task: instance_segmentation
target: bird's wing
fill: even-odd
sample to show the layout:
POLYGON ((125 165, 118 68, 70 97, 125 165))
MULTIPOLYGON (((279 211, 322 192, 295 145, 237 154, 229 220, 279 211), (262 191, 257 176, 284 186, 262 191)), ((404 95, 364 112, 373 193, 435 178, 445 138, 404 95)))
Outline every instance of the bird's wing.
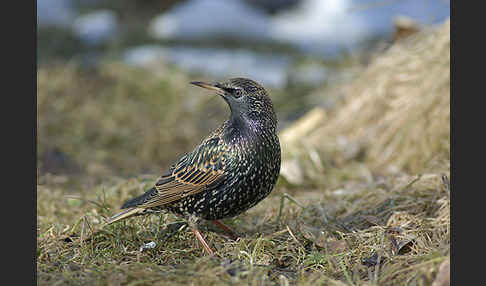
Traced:
POLYGON ((165 205, 183 198, 214 187, 224 179, 225 175, 225 168, 227 157, 226 145, 220 143, 220 137, 213 137, 202 142, 194 151, 180 159, 179 162, 172 166, 169 171, 158 180, 150 197, 142 204, 138 207, 148 208, 165 205))

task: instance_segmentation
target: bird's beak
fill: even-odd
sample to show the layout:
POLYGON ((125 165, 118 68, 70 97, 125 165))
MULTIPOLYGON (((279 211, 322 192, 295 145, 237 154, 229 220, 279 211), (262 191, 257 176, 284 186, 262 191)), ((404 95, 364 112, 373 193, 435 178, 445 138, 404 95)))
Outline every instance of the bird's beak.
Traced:
POLYGON ((200 87, 215 91, 218 94, 224 96, 224 90, 218 87, 213 84, 211 84, 203 82, 190 82, 190 83, 200 87))

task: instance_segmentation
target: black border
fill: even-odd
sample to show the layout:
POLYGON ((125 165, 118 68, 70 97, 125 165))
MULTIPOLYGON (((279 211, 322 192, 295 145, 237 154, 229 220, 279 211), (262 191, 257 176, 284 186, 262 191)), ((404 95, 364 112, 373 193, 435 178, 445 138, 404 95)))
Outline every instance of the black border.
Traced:
POLYGON ((37 0, 36 0, 34 4, 32 16, 33 36, 33 47, 32 58, 33 79, 33 87, 32 87, 34 95, 33 98, 33 105, 34 123, 32 135, 34 136, 32 141, 34 146, 32 149, 33 154, 32 159, 33 169, 33 188, 34 192, 33 201, 33 228, 35 240, 34 250, 33 269, 33 283, 37 284, 37 0))
POLYGON ((455 50, 454 46, 456 35, 456 28, 455 21, 456 23, 455 8, 453 7, 455 4, 455 0, 450 0, 450 122, 449 120, 450 128, 450 185, 451 183, 450 191, 450 201, 451 199, 450 208, 450 273, 451 285, 458 285, 456 272, 457 270, 456 260, 454 248, 455 242, 455 231, 456 233, 455 222, 457 203, 456 192, 455 192, 457 184, 456 184, 455 151, 455 115, 458 111, 454 112, 455 102, 457 91, 455 67, 455 50))
MULTIPOLYGON (((4 152, 11 155, 10 159, 3 177, 10 184, 3 186, 4 204, 4 236, 3 246, 7 251, 4 258, 8 261, 7 268, 14 271, 3 272, 13 279, 3 276, 4 282, 13 281, 17 284, 22 285, 37 284, 37 132, 37 1, 29 2, 17 2, 13 1, 4 12, 13 13, 14 17, 5 17, 14 22, 15 27, 5 25, 3 36, 6 44, 2 45, 5 49, 8 71, 4 76, 4 82, 3 106, 11 109, 11 102, 14 101, 15 110, 3 113, 3 124, 7 132, 3 134, 4 152), (31 223, 25 225, 18 220, 17 216, 28 216, 31 215, 31 223), (25 240, 29 237, 33 237, 33 247, 29 248, 25 240), (25 267, 26 261, 32 259, 31 271, 25 267), (30 181, 27 173, 29 164, 32 168, 32 176, 30 181), (14 7, 14 13, 11 8, 16 2, 21 4, 14 7), (33 275, 17 275, 26 272, 33 275), (31 235, 27 234, 29 224, 31 235), (26 3, 33 5, 26 7, 26 3), (12 76, 16 79, 11 81, 12 76)), ((460 113, 456 101, 459 91, 457 86, 456 59, 457 49, 455 43, 457 34, 455 6, 455 0, 450 0, 450 34, 451 40, 450 47, 451 55, 450 60, 451 90, 450 99, 451 119, 449 123, 451 132, 450 150, 451 160, 450 178, 451 186, 451 242, 450 246, 451 266, 451 285, 456 285, 458 280, 456 255, 458 243, 456 239, 457 223, 460 207, 459 196, 475 196, 476 191, 481 191, 481 183, 478 190, 465 188, 459 190, 456 160, 457 158, 456 131, 459 127, 455 118, 460 113), (465 195, 457 192, 469 192, 465 195)), ((480 22, 470 32, 481 38, 481 17, 470 16, 480 22)), ((472 96, 481 96, 482 90, 479 86, 475 91, 472 96)), ((479 219, 482 215, 480 209, 476 209, 479 219)), ((472 247, 482 246, 471 241, 472 247)), ((479 63, 472 60, 470 65, 474 66, 479 63)), ((482 224, 481 219, 474 228, 482 224)), ((482 77, 481 71, 476 77, 482 77)), ((467 92, 460 96, 468 96, 467 92)), ((478 124, 483 125, 480 120, 478 124)), ((466 252, 471 254, 476 252, 466 252)))
POLYGON ((2 182, 1 190, 2 196, 2 255, 4 267, 2 271, 2 284, 31 285, 37 285, 36 259, 37 255, 37 221, 36 186, 37 180, 36 157, 36 126, 37 120, 36 81, 36 37, 37 1, 12 1, 5 4, 2 10, 3 14, 2 20, 2 65, 3 69, 1 91, 2 91, 0 120, 2 129, 2 145, 3 157, 7 159, 3 161, 2 182))

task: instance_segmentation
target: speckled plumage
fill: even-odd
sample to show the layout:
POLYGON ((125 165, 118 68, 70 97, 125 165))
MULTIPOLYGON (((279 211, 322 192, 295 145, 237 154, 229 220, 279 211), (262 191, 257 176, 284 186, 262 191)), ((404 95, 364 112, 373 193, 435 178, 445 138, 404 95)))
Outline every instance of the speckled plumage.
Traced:
POLYGON ((270 194, 279 176, 281 157, 280 144, 276 133, 277 119, 270 99, 264 88, 254 81, 243 78, 234 78, 222 83, 210 84, 198 82, 192 84, 214 90, 227 102, 231 110, 231 117, 201 142, 193 151, 185 155, 166 172, 157 182, 155 186, 142 195, 126 202, 122 207, 127 210, 111 218, 109 223, 131 216, 156 211, 167 210, 187 217, 191 216, 208 220, 217 220, 238 215, 252 207, 270 194))

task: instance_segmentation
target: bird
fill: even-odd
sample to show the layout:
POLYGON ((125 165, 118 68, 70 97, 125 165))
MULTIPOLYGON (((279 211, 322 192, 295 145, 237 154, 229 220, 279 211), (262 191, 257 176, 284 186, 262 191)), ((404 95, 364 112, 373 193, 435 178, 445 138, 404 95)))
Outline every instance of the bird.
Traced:
POLYGON ((230 110, 230 117, 205 138, 192 151, 185 154, 166 171, 156 182, 154 186, 141 195, 126 201, 120 209, 126 209, 108 219, 107 224, 111 224, 129 217, 166 211, 173 213, 186 219, 188 225, 207 253, 213 257, 214 252, 198 229, 198 223, 202 220, 210 221, 235 238, 235 232, 219 220, 234 217, 250 209, 269 195, 274 188, 279 177, 281 161, 281 149, 277 131, 277 117, 270 96, 263 86, 251 79, 239 77, 219 82, 210 83, 199 81, 190 84, 213 91, 226 102, 230 110))

